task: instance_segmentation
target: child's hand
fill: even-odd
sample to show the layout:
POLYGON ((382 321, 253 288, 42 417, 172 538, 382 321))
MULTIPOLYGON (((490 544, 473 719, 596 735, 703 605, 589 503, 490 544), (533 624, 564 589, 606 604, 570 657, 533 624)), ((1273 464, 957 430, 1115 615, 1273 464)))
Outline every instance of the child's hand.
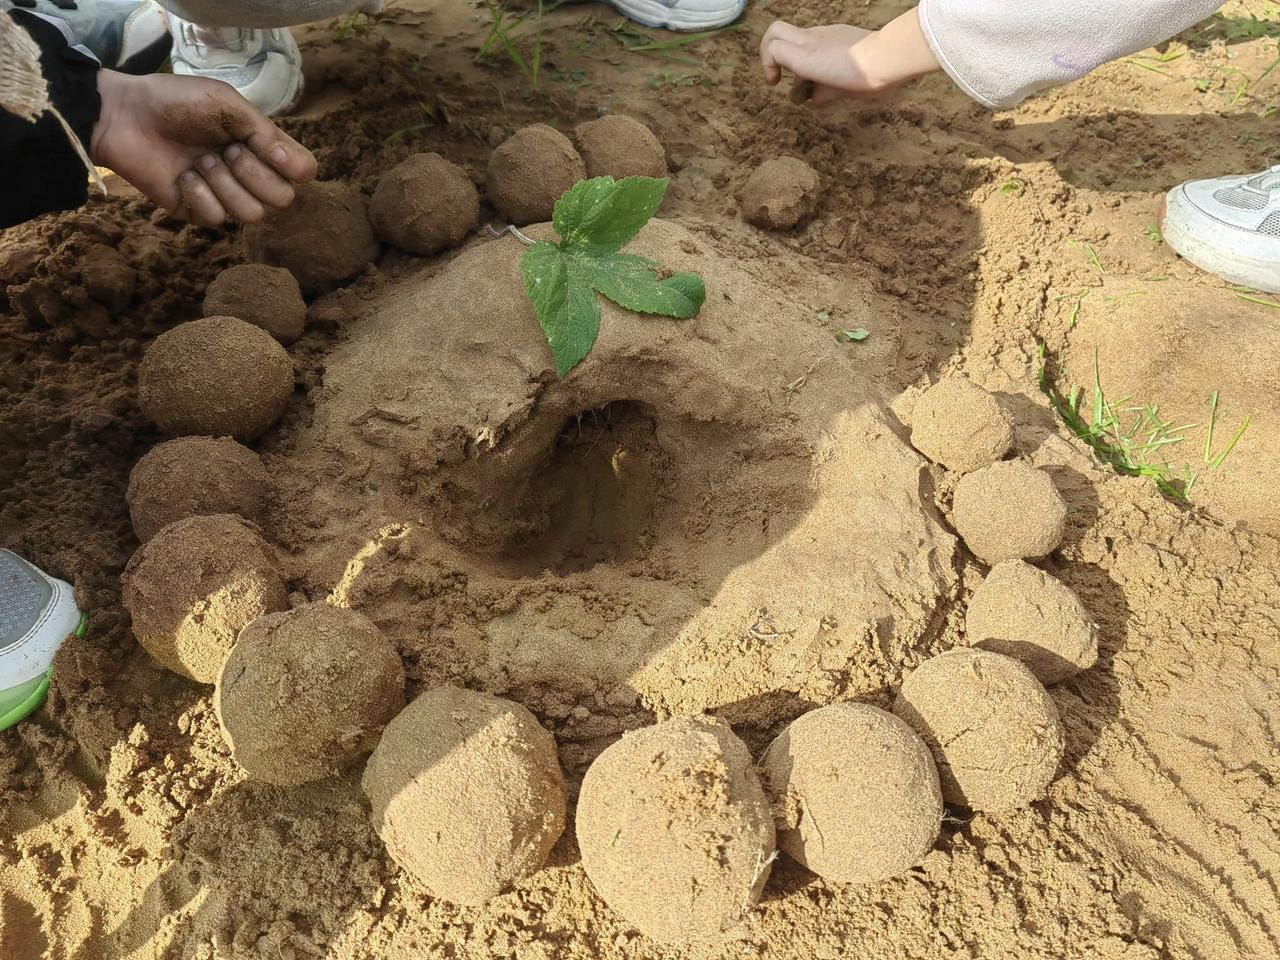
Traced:
POLYGON ((155 202, 201 226, 217 226, 229 217, 248 223, 260 221, 268 208, 284 208, 294 201, 293 184, 313 179, 317 164, 311 152, 293 140, 227 84, 211 79, 160 74, 138 77, 102 70, 97 79, 103 108, 91 137, 90 154, 94 162, 109 167, 155 202))
POLYGON ((782 21, 775 21, 767 30, 760 44, 760 55, 766 82, 771 86, 780 83, 784 69, 799 79, 815 83, 813 101, 816 106, 844 97, 869 97, 878 95, 884 88, 862 68, 853 55, 855 45, 874 34, 870 31, 849 25, 838 24, 802 29, 782 21))
POLYGON ((765 33, 760 46, 760 55, 766 82, 771 86, 780 82, 784 68, 798 79, 814 82, 813 103, 818 106, 844 97, 868 98, 877 96, 941 67, 924 37, 916 9, 912 8, 878 31, 869 31, 854 26, 838 24, 803 29, 781 21, 774 22, 765 33))

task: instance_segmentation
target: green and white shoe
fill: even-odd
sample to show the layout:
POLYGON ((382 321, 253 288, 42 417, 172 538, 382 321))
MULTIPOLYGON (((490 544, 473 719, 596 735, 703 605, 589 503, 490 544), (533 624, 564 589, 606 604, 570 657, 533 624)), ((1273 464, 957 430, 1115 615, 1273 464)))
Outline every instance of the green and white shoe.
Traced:
POLYGON ((53 578, 8 550, 0 550, 0 730, 4 730, 23 720, 41 706, 48 692, 54 657, 65 640, 74 633, 82 636, 88 620, 77 607, 71 585, 53 578))

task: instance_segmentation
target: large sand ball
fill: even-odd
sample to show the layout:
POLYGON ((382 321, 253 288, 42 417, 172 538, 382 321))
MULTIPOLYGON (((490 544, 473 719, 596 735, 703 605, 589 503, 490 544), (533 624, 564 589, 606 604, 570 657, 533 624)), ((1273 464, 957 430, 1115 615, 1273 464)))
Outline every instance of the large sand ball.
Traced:
POLYGON ((369 619, 356 612, 319 601, 254 620, 241 631, 219 674, 215 691, 215 709, 234 758, 251 777, 279 785, 294 785, 338 774, 374 748, 385 725, 404 707, 404 667, 394 646, 369 619))
POLYGON ((666 155, 662 144, 649 128, 635 119, 623 115, 612 114, 578 125, 574 131, 588 177, 611 176, 617 179, 633 176, 664 178, 668 173, 666 155))
POLYGON ((287 209, 274 214, 263 223, 246 227, 244 235, 248 259, 288 269, 295 276, 304 294, 315 295, 328 292, 354 277, 378 256, 379 248, 368 215, 366 201, 358 188, 335 180, 297 185, 295 202, 287 209))
POLYGON ((139 403, 145 415, 170 434, 228 435, 243 441, 254 440, 279 420, 292 394, 294 381, 292 361, 281 345, 260 328, 233 317, 212 317, 180 324, 159 336, 147 351, 139 367, 138 382, 139 403))
POLYGON ((946 800, 978 811, 999 812, 1025 806, 1045 793, 1059 766, 1064 748, 1063 730, 1055 703, 1029 669, 1016 659, 984 650, 958 648, 925 661, 907 677, 894 704, 894 711, 923 737, 937 761, 943 795, 946 800))
POLYGON ((422 694, 391 721, 368 763, 363 780, 377 829, 392 858, 440 898, 459 904, 479 906, 543 866, 565 825, 567 795, 554 740, 525 707, 487 694, 443 686, 422 694))
POLYGON ((1035 559, 1049 554, 1061 544, 1065 531, 1067 507, 1048 474, 1020 461, 1002 461, 966 474, 958 483, 953 497, 953 523, 966 545, 978 558, 990 564, 1012 559, 1035 559))
POLYGON ((555 203, 563 193, 587 175, 583 160, 566 136, 546 125, 536 124, 521 129, 494 150, 487 170, 487 191, 490 202, 501 215, 516 225, 523 225, 551 220, 555 203))
POLYGON ((413 155, 400 163, 381 178, 370 202, 369 212, 374 228, 383 240, 404 251, 423 256, 428 256, 461 243, 476 226, 479 218, 479 199, 477 191, 464 170, 435 153, 413 155))
POLYGON ((971 597, 966 613, 966 637, 969 644, 1013 657, 1024 663, 1044 685, 1053 684, 1092 667, 1098 659, 1098 628, 1081 602, 1068 587, 1045 572, 1022 561, 1010 560, 996 565, 971 597))
POLYGON ((252 526, 234 515, 192 516, 166 526, 132 556, 123 575, 123 603, 131 615, 134 635, 142 646, 166 668, 202 683, 213 684, 241 629, 253 620, 288 607, 287 587, 270 547, 252 526))
POLYGON ((803 161, 792 157, 781 157, 766 161, 753 172, 742 189, 740 196, 741 208, 746 221, 765 229, 788 230, 806 223, 816 211, 820 190, 820 178, 816 171, 803 161))
POLYGON ((267 488, 267 475, 259 456, 229 437, 180 437, 155 446, 137 462, 130 475, 126 497, 134 530, 140 542, 148 542, 162 527, 189 516, 213 514, 235 514, 252 521, 261 520, 267 488))
POLYGON ((207 287, 203 305, 203 315, 236 317, 263 329, 281 343, 287 345, 297 340, 304 332, 307 310, 298 282, 288 270, 263 264, 239 264, 222 271, 207 287))
POLYGON ((679 718, 625 735, 596 759, 584 778, 578 802, 576 828, 584 868, 595 889, 609 906, 647 936, 664 943, 683 941, 712 942, 733 934, 757 902, 767 879, 775 846, 775 832, 770 807, 749 752, 726 724, 706 718, 679 718))
POLYGON ((1014 440, 1013 420, 993 395, 964 378, 954 377, 942 380, 925 391, 918 400, 911 417, 911 442, 924 456, 948 469, 962 473, 986 466, 1003 458, 1012 449, 1014 440))
POLYGON ((893 714, 864 704, 840 703, 809 712, 792 723, 769 747, 760 765, 775 803, 780 847, 803 865, 829 881, 841 883, 871 883, 896 875, 919 863, 936 842, 944 810, 937 769, 928 747, 913 729, 893 714))

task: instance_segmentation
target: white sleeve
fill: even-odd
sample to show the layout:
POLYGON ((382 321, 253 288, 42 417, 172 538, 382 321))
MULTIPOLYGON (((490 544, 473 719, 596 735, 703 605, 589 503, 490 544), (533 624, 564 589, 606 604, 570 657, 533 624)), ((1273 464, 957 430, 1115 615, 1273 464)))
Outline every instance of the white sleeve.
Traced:
POLYGON ((993 108, 1011 107, 1039 90, 1076 80, 1105 63, 1144 50, 1187 29, 1225 5, 1223 0, 958 0, 920 0, 918 12, 923 33, 944 70, 969 96, 993 108))

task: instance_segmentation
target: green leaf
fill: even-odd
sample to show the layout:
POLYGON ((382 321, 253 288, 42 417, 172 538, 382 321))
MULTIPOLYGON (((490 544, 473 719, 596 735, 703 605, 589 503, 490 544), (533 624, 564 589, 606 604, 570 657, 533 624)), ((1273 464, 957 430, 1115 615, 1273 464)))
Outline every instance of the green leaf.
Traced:
POLYGON ((692 274, 677 274, 660 280, 655 273, 657 266, 643 257, 627 254, 612 253, 599 256, 584 254, 567 254, 573 263, 578 264, 584 279, 593 289, 624 308, 640 313, 655 314, 684 319, 695 316, 705 300, 705 288, 702 279, 692 274))
POLYGON ((585 283, 578 270, 571 270, 567 258, 555 244, 543 241, 528 249, 521 261, 521 270, 527 292, 534 307, 541 328, 550 346, 559 376, 563 376, 587 355, 597 338, 600 318, 600 306, 589 284, 585 283))
POLYGON ((857 328, 849 330, 837 330, 836 336, 837 341, 842 343, 859 342, 866 340, 870 335, 870 331, 865 328, 857 328))
POLYGON ((585 248, 595 253, 616 252, 632 239, 654 215, 664 196, 668 183, 666 179, 642 177, 628 177, 616 182, 610 177, 599 177, 577 183, 557 201, 553 215, 553 225, 560 236, 562 249, 585 248))

